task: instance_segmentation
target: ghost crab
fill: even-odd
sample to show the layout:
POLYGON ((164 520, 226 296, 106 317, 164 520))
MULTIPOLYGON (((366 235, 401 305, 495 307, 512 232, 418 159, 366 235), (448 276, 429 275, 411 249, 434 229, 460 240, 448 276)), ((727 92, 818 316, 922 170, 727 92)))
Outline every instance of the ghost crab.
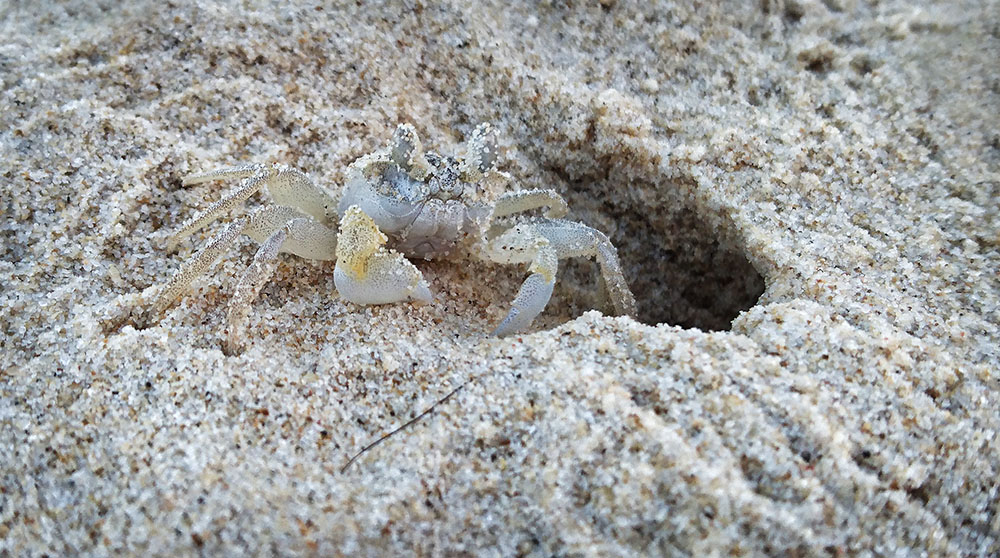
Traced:
POLYGON ((427 259, 448 257, 460 249, 489 261, 514 264, 528 262, 530 274, 521 286, 508 313, 492 333, 500 337, 525 329, 546 305, 552 294, 559 258, 596 256, 616 313, 635 316, 635 302, 624 278, 615 248, 604 233, 580 223, 563 219, 569 210, 565 200, 550 188, 498 193, 511 178, 496 169, 496 132, 488 123, 474 129, 463 156, 457 158, 424 151, 412 125, 399 125, 387 147, 362 157, 350 165, 340 204, 300 171, 278 165, 252 164, 187 176, 182 183, 189 185, 220 179, 244 179, 237 188, 184 223, 170 241, 172 246, 238 205, 266 185, 274 201, 231 223, 187 263, 160 291, 152 311, 159 315, 243 233, 261 244, 252 262, 240 277, 228 310, 227 353, 240 350, 243 327, 253 301, 274 270, 277 256, 283 252, 318 260, 336 260, 334 280, 341 297, 361 305, 404 301, 431 302, 433 297, 419 270, 403 256, 427 259), (544 209, 541 216, 526 213, 544 209))

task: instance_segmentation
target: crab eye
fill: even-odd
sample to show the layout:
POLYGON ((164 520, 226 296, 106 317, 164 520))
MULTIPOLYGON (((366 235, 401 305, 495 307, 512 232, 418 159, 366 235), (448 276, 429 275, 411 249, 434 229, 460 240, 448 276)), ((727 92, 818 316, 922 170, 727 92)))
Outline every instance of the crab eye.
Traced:
POLYGON ((497 135, 495 129, 488 124, 482 124, 475 129, 473 133, 469 148, 470 156, 480 172, 486 172, 495 166, 497 155, 497 135))
POLYGON ((390 152, 390 156, 393 162, 405 170, 411 169, 413 158, 418 154, 419 146, 419 141, 412 125, 406 124, 402 124, 397 127, 390 142, 391 147, 390 152))

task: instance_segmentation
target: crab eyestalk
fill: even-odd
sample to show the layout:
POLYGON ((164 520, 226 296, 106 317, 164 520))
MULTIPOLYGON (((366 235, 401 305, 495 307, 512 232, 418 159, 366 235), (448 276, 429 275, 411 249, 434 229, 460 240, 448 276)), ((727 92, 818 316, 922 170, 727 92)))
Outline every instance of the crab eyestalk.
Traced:
POLYGON ((390 159, 398 166, 415 179, 422 180, 428 172, 429 166, 424 156, 421 143, 414 127, 410 124, 399 124, 396 129, 389 144, 390 159))
POLYGON ((467 143, 467 152, 460 168, 463 180, 470 182, 476 182, 487 172, 495 169, 497 157, 497 132, 489 123, 484 123, 476 127, 467 143))

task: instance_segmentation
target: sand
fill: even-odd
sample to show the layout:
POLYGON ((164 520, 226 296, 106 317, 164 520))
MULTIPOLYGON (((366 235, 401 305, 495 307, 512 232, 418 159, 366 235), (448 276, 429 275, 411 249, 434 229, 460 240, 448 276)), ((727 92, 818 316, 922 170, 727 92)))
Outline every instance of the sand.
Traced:
POLYGON ((610 2, 317 4, 9 2, 0 7, 4 33, 0 46, 0 235, 0 556, 350 555, 585 556, 986 556, 1000 554, 1000 357, 1000 127, 1000 2, 825 1, 610 2), (257 246, 245 238, 159 320, 134 311, 224 224, 208 227, 169 252, 165 242, 182 222, 236 184, 180 185, 184 175, 234 163, 277 162, 301 168, 338 198, 347 164, 382 145, 400 122, 412 122, 429 147, 452 152, 480 122, 493 122, 501 137, 500 165, 524 188, 554 187, 568 199, 573 218, 605 231, 615 242, 639 306, 638 319, 612 316, 594 263, 567 261, 548 309, 523 336, 491 338, 527 271, 468 259, 417 263, 437 298, 432 305, 355 306, 337 298, 332 264, 284 256, 250 313, 247 350, 224 355, 226 304, 257 246), (460 385, 466 386, 433 412, 340 471, 358 449, 409 420, 460 385))

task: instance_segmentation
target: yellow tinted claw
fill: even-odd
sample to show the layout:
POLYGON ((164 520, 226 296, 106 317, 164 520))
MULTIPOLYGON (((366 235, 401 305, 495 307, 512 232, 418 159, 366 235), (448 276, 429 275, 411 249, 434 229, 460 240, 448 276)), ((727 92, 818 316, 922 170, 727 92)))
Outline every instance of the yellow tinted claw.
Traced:
POLYGON ((338 290, 344 299, 357 304, 385 304, 410 299, 422 302, 430 302, 433 298, 419 270, 401 254, 384 248, 387 238, 378 228, 374 221, 357 206, 350 206, 342 217, 338 238, 337 257, 334 279, 338 290))

